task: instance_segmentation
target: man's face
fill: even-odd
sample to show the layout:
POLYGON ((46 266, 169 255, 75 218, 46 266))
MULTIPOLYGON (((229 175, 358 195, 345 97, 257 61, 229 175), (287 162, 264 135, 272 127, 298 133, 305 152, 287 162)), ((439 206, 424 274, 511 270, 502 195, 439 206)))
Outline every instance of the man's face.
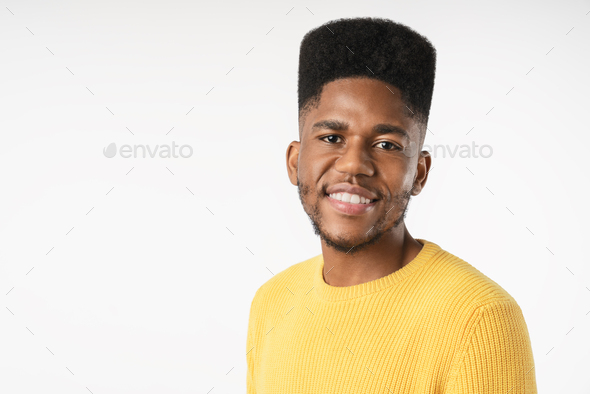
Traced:
POLYGON ((311 110, 300 124, 300 142, 292 142, 287 151, 287 164, 291 181, 298 189, 303 208, 310 218, 315 232, 328 245, 343 253, 353 254, 377 242, 387 233, 402 223, 410 197, 419 194, 425 182, 430 163, 430 156, 414 153, 421 144, 418 125, 403 113, 407 110, 398 89, 379 80, 364 78, 347 78, 331 82, 324 86, 318 107, 311 110), (331 197, 327 194, 338 184, 361 187, 367 189, 355 194, 366 192, 373 202, 367 205, 350 204, 358 201, 355 196, 349 203, 331 197))

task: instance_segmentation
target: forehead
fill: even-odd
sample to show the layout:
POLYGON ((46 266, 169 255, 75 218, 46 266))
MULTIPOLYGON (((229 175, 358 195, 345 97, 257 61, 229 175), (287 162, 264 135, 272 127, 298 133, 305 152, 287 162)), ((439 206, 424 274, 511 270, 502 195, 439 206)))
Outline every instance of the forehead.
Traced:
POLYGON ((412 139, 418 130, 413 119, 408 117, 404 111, 409 111, 401 99, 401 91, 395 87, 382 81, 370 78, 345 78, 330 82, 324 85, 321 93, 319 105, 308 113, 304 120, 302 134, 307 135, 315 122, 326 119, 335 119, 348 122, 354 127, 360 129, 370 129, 376 124, 385 123, 395 125, 407 130, 412 139))

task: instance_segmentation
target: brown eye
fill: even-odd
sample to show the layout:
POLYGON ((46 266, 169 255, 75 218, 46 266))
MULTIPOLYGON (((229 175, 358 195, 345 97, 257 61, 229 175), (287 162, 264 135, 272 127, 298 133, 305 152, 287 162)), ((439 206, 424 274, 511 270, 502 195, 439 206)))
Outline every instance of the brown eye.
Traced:
POLYGON ((341 137, 334 135, 329 135, 321 138, 319 139, 324 141, 328 138, 332 138, 332 140, 328 141, 325 142, 336 143, 338 143, 333 139, 337 139, 341 137))
POLYGON ((388 149, 389 148, 385 148, 385 150, 401 150, 401 148, 395 144, 392 143, 388 141, 383 141, 378 143, 379 144, 387 144, 391 147, 388 149))

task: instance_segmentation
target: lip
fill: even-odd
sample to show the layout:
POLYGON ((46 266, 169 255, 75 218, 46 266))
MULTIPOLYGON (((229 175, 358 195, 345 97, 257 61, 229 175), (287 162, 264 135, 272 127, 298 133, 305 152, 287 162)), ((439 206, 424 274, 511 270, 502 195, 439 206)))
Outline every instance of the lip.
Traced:
POLYGON ((327 193, 326 197, 333 208, 338 211, 344 214, 348 215, 359 216, 364 214, 372 210, 379 200, 373 202, 368 204, 354 204, 348 203, 331 198, 327 193))

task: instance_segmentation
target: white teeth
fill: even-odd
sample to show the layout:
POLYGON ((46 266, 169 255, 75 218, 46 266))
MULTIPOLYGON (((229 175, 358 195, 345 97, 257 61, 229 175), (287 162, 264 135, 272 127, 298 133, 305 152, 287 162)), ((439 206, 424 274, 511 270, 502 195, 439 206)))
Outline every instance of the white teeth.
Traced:
POLYGON ((370 200, 355 194, 343 193, 332 193, 334 194, 329 194, 330 197, 337 200, 353 204, 368 204, 372 201, 370 200))

